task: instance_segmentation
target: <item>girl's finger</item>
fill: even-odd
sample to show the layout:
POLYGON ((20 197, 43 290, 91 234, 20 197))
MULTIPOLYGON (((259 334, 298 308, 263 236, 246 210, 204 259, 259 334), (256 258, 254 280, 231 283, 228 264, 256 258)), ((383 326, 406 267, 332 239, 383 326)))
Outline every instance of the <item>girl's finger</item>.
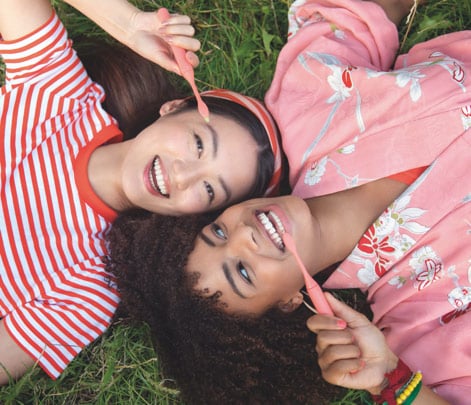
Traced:
POLYGON ((350 327, 356 327, 363 326, 370 323, 366 317, 362 314, 358 312, 341 301, 337 299, 330 293, 325 293, 327 300, 335 314, 335 315, 344 320, 345 320, 350 327))
POLYGON ((358 360, 361 356, 361 352, 358 346, 351 344, 347 345, 342 345, 328 346, 322 353, 318 359, 318 363, 321 369, 321 370, 330 368, 334 363, 343 361, 348 360, 358 360))
POLYGON ((191 23, 191 19, 190 17, 186 15, 174 14, 170 14, 170 16, 167 20, 162 23, 162 25, 190 25, 191 23))
POLYGON ((323 330, 318 333, 316 343, 316 350, 318 354, 321 354, 328 346, 333 345, 341 345, 350 344, 354 342, 354 338, 349 328, 344 330, 334 331, 327 330, 323 330))
POLYGON ((195 33, 195 28, 191 25, 162 25, 159 29, 158 31, 160 35, 167 36, 180 36, 193 37, 195 33))
POLYGON ((185 50, 195 52, 199 50, 201 45, 199 41, 199 40, 196 39, 191 37, 183 36, 165 36, 165 40, 170 44, 173 46, 177 46, 177 47, 185 49, 185 50))
POLYGON ((364 360, 360 358, 351 358, 337 361, 331 364, 323 369, 321 368, 323 378, 328 382, 332 384, 338 385, 347 386, 349 378, 352 378, 360 371, 364 368, 365 364, 364 360))
POLYGON ((310 317, 307 321, 307 326, 312 332, 317 333, 322 330, 341 330, 346 328, 347 324, 343 319, 338 318, 326 315, 315 315, 310 317))
POLYGON ((197 67, 199 64, 199 60, 198 56, 195 53, 191 52, 187 52, 186 54, 186 58, 190 63, 193 67, 197 67))

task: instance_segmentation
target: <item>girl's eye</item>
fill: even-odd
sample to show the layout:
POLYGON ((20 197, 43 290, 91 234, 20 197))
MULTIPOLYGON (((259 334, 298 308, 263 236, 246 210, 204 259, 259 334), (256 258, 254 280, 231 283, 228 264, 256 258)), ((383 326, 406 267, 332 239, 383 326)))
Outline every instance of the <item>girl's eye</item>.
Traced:
POLYGON ((210 184, 205 181, 204 184, 207 193, 209 198, 209 203, 211 204, 213 201, 215 197, 215 193, 213 188, 210 184))
POLYGON ((214 235, 219 238, 222 239, 226 240, 227 238, 223 230, 220 226, 215 223, 212 223, 211 225, 211 229, 214 235))
POLYGON ((199 158, 200 158, 204 150, 204 148, 202 140, 200 136, 196 134, 194 134, 195 141, 198 157, 199 158))
POLYGON ((238 262, 237 265, 237 270, 242 277, 243 277, 245 281, 251 284, 252 283, 249 275, 248 272, 242 263, 243 262, 238 262))

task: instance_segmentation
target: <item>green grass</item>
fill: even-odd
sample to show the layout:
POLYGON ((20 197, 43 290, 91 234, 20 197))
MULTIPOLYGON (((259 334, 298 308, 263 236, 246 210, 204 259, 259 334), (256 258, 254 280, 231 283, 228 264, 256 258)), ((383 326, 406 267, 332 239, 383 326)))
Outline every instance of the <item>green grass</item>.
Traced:
MULTIPOLYGON (((158 361, 151 347, 148 331, 145 325, 133 325, 123 320, 117 320, 105 335, 92 344, 75 359, 57 381, 52 381, 36 366, 20 381, 0 388, 0 404, 180 404, 177 391, 172 383, 162 379, 158 361)), ((201 64, 195 73, 201 90, 223 86, 261 98, 269 86, 278 54, 285 41, 288 0, 195 0, 173 1, 133 0, 142 8, 153 9, 162 6, 191 16, 202 44, 200 56, 201 64)), ((413 44, 447 32, 471 28, 471 0, 427 0, 427 5, 419 7, 401 51, 407 51, 413 44)), ((73 38, 83 34, 90 37, 103 36, 103 32, 78 13, 58 0, 53 0, 73 38)), ((352 391, 334 405, 367 404, 368 396, 361 392, 352 391)), ((405 36, 407 26, 402 25, 401 36, 405 36)), ((0 82, 4 67, 0 66, 0 82)))

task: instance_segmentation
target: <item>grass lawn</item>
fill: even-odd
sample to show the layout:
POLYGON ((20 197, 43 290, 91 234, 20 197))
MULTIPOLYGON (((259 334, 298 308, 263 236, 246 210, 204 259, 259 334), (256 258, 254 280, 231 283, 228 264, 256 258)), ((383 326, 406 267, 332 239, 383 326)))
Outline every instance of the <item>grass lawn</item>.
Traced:
MULTIPOLYGON (((34 367, 26 376, 19 381, 0 388, 0 404, 180 404, 177 387, 163 379, 159 369, 159 362, 152 348, 146 325, 132 325, 126 320, 118 319, 104 336, 88 347, 70 365, 57 381, 50 380, 38 367, 34 367)), ((202 44, 200 56, 201 63, 196 72, 197 84, 201 90, 217 87, 225 87, 262 98, 271 81, 277 56, 285 41, 288 0, 197 0, 173 1, 133 0, 140 8, 155 9, 161 6, 191 16, 202 44)), ((404 23, 400 30, 403 43, 401 51, 406 51, 414 44, 443 33, 471 28, 471 0, 426 0, 427 5, 419 7, 410 27, 404 23)), ((54 4, 69 30, 71 36, 84 35, 92 37, 105 35, 95 25, 59 0, 54 0, 54 4)), ((363 393, 351 391, 339 401, 331 403, 341 405, 366 403, 368 396, 363 393)), ((0 65, 0 81, 4 70, 0 65)))

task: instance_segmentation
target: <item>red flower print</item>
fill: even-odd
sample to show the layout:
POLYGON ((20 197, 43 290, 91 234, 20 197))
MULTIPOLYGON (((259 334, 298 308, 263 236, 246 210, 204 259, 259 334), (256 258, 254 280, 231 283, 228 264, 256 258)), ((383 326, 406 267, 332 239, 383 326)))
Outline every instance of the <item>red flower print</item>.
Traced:
POLYGON ((435 260, 431 258, 428 258, 424 260, 425 270, 421 272, 417 275, 416 280, 418 283, 418 290, 420 291, 427 287, 435 281, 441 278, 442 263, 435 260))
POLYGON ((344 85, 348 88, 352 88, 353 85, 351 77, 350 71, 347 67, 342 73, 342 81, 344 85))
POLYGON ((459 308, 451 311, 440 318, 440 324, 444 325, 449 323, 453 320, 463 315, 468 312, 471 308, 470 304, 466 304, 463 308, 459 308))
POLYGON ((466 117, 471 117, 471 105, 466 106, 462 107, 461 112, 462 110, 462 114, 466 117))
POLYGON ((373 254, 377 257, 374 266, 376 274, 380 277, 386 272, 386 264, 390 261, 383 257, 381 253, 389 253, 394 252, 394 248, 388 244, 388 238, 387 236, 380 240, 376 235, 376 230, 373 224, 362 237, 359 242, 358 245, 359 250, 369 255, 373 254))
POLYGON ((463 70, 462 67, 455 62, 454 61, 454 66, 455 68, 453 72, 453 79, 458 82, 460 82, 460 83, 464 81, 464 75, 465 75, 463 70))
POLYGON ((375 234, 375 228, 373 224, 362 237, 359 242, 358 247, 360 250, 368 254, 376 253, 378 257, 382 251, 384 253, 389 253, 394 252, 394 248, 388 244, 388 236, 384 237, 381 241, 375 234))
POLYGON ((386 264, 390 261, 380 256, 377 256, 377 260, 375 263, 375 272, 378 277, 380 277, 386 273, 386 264))

